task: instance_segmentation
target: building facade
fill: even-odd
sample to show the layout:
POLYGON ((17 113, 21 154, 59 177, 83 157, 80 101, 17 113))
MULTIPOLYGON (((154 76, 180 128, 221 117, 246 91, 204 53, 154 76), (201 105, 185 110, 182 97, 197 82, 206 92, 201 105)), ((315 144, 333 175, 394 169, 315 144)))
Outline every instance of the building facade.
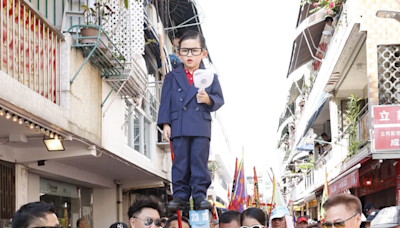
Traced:
POLYGON ((282 184, 287 200, 291 200, 299 214, 306 215, 311 219, 320 220, 321 197, 325 181, 328 181, 330 195, 341 193, 351 193, 360 198, 363 205, 371 202, 376 209, 399 204, 399 191, 397 183, 400 172, 398 165, 397 122, 390 128, 382 119, 397 119, 396 114, 399 102, 397 95, 398 91, 397 83, 399 54, 398 26, 400 22, 393 19, 400 9, 399 1, 379 1, 348 0, 339 2, 335 6, 322 5, 320 10, 314 10, 313 1, 300 5, 295 38, 287 78, 292 84, 284 111, 281 117, 277 136, 278 142, 277 149, 282 157, 282 184))

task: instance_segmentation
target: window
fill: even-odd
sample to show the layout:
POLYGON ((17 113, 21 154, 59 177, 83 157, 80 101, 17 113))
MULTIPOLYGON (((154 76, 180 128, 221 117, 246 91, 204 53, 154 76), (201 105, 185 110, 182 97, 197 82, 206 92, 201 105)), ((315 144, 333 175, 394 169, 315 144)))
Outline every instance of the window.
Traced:
POLYGON ((125 125, 125 135, 127 138, 127 145, 133 149, 144 155, 149 158, 151 158, 150 148, 151 126, 151 121, 146 115, 143 110, 137 108, 132 105, 127 105, 127 110, 126 108, 125 116, 127 120, 127 125, 125 125))

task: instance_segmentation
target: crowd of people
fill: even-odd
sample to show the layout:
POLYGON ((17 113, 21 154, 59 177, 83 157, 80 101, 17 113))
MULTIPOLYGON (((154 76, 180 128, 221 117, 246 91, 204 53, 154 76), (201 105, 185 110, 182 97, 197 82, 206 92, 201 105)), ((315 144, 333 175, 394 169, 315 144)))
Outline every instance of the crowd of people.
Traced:
MULTIPOLYGON (((278 206, 273 209, 268 220, 265 213, 260 208, 248 208, 241 213, 236 211, 227 211, 221 214, 218 221, 214 221, 211 211, 210 210, 209 228, 262 228, 266 227, 273 228, 309 228, 313 227, 334 228, 400 228, 400 206, 393 206, 377 210, 370 204, 366 204, 363 211, 361 202, 356 196, 349 194, 339 194, 330 197, 323 205, 325 212, 325 216, 322 223, 309 223, 306 217, 300 217, 296 219, 291 216, 287 207, 282 206, 278 206)), ((161 218, 161 211, 159 202, 153 198, 149 197, 137 199, 128 210, 129 226, 123 222, 119 222, 109 225, 102 224, 101 227, 120 228, 179 228, 177 215, 161 218)), ((12 221, 12 228, 61 228, 56 214, 53 205, 43 202, 33 202, 22 206, 15 214, 12 221)), ((88 223, 83 217, 77 221, 76 227, 80 228, 88 228, 88 223)), ((188 218, 182 216, 182 228, 191 228, 188 218)))

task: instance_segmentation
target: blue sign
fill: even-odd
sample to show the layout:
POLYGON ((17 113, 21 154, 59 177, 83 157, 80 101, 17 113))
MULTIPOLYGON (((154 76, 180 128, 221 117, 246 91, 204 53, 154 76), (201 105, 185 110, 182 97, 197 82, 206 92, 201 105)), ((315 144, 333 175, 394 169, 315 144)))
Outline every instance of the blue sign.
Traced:
POLYGON ((198 211, 191 211, 189 212, 190 222, 191 228, 210 228, 209 210, 200 210, 198 211))

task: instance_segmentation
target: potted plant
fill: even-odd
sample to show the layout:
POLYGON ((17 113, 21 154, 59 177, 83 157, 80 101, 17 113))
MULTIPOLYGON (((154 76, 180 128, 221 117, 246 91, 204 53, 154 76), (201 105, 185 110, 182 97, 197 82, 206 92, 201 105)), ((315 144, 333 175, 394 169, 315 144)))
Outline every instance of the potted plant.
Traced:
MULTIPOLYGON (((115 13, 108 4, 110 0, 103 3, 103 0, 99 0, 99 2, 95 2, 94 7, 89 7, 85 5, 81 6, 85 13, 85 19, 86 25, 98 25, 102 26, 108 22, 109 17, 115 13)), ((83 37, 96 36, 98 35, 98 28, 85 28, 81 29, 81 33, 83 37)), ((99 46, 103 52, 107 52, 108 40, 106 34, 100 34, 100 38, 102 41, 99 46)), ((79 43, 94 43, 98 40, 91 38, 81 39, 79 43)))
POLYGON ((313 13, 320 10, 320 9, 324 9, 327 15, 332 17, 336 15, 339 12, 342 5, 345 0, 303 0, 301 4, 302 6, 307 3, 310 4, 314 5, 314 9, 310 10, 310 13, 313 13))

